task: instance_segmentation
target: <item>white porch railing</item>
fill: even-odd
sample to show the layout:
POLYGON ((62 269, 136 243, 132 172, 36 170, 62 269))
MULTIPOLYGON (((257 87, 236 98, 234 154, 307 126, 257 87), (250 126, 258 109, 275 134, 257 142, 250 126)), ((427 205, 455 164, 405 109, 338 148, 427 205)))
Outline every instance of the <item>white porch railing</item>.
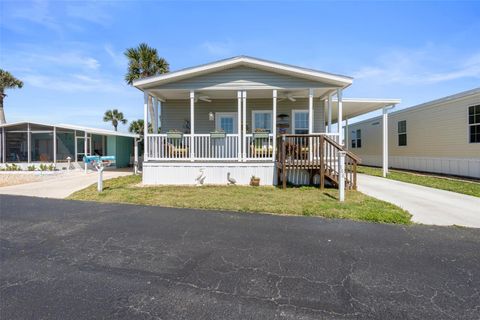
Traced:
MULTIPOLYGON (((198 160, 203 161, 273 161, 275 156, 273 134, 268 134, 268 137, 254 137, 254 134, 245 134, 245 148, 238 148, 244 143, 238 134, 228 134, 224 137, 216 138, 212 138, 210 134, 193 134, 194 147, 192 159, 192 134, 183 134, 181 137, 175 138, 168 137, 168 134, 147 134, 147 160, 178 161, 198 160)), ((323 133, 319 135, 326 135, 338 143, 338 133, 323 133)), ((317 147, 313 144, 311 148, 312 151, 317 147)))
MULTIPOLYGON (((218 160, 239 160, 238 155, 239 151, 238 147, 240 142, 238 134, 228 134, 223 138, 212 138, 210 134, 193 134, 194 144, 194 159, 211 161, 218 160)), ((178 138, 169 138, 167 134, 148 134, 147 139, 147 158, 151 160, 191 160, 192 134, 185 134, 178 138)))
POLYGON ((256 137, 252 134, 246 134, 246 148, 245 152, 246 156, 246 160, 273 160, 274 156, 273 151, 273 145, 274 143, 273 138, 273 134, 269 134, 268 137, 260 138, 261 137, 256 137))

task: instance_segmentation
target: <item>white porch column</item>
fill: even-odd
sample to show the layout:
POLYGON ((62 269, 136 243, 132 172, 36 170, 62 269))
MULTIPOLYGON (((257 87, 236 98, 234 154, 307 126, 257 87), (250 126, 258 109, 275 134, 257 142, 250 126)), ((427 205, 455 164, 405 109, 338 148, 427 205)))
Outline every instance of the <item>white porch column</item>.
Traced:
POLYGON ((328 99, 328 133, 332 133, 332 99, 333 93, 329 94, 328 99))
POLYGON ((56 132, 56 128, 54 125, 53 130, 53 161, 55 165, 57 162, 57 145, 56 132))
POLYGON ((75 158, 74 161, 77 162, 78 162, 78 149, 77 136, 77 132, 78 131, 74 130, 74 136, 75 146, 74 148, 75 152, 75 156, 74 154, 75 158))
POLYGON ((237 91, 237 107, 238 105, 237 112, 237 130, 238 138, 237 145, 238 153, 237 158, 238 156, 238 161, 240 162, 242 158, 242 127, 241 129, 242 119, 241 117, 242 113, 241 111, 242 107, 242 91, 237 91))
POLYGON ((314 96, 313 90, 311 87, 309 90, 308 100, 309 106, 309 111, 308 124, 309 134, 312 134, 314 129, 313 124, 313 94, 314 96))
POLYGON ((273 102, 272 121, 272 130, 273 138, 272 136, 273 142, 272 152, 272 156, 275 160, 276 151, 276 147, 277 127, 277 90, 273 90, 273 102))
MULTIPOLYGON (((86 131, 84 131, 84 157, 88 156, 87 155, 88 145, 88 135, 86 131)), ((84 160, 84 172, 87 173, 87 164, 84 160)))
POLYGON ((138 174, 138 139, 136 138, 134 138, 134 174, 138 174))
POLYGON ((161 123, 161 118, 162 104, 162 100, 159 99, 158 101, 157 112, 156 118, 157 120, 157 124, 156 131, 154 131, 158 134, 160 133, 161 123))
POLYGON ((148 160, 148 92, 144 92, 144 162, 148 160))
POLYGON ((158 99, 155 97, 152 98, 153 108, 153 118, 151 122, 152 122, 152 133, 155 134, 157 133, 158 127, 158 99))
POLYGON ((344 131, 345 143, 344 145, 348 151, 349 147, 349 126, 348 119, 346 116, 345 121, 345 133, 344 131))
POLYGON ((247 144, 246 146, 247 141, 246 136, 247 131, 246 126, 246 104, 247 92, 245 91, 244 90, 242 94, 243 110, 243 115, 242 113, 243 118, 243 122, 242 127, 243 125, 242 131, 243 131, 242 135, 243 139, 243 161, 246 161, 247 153, 246 155, 247 149, 247 144))
POLYGON ((195 98, 195 94, 193 90, 191 90, 190 93, 190 132, 191 136, 190 143, 190 150, 191 148, 190 159, 192 161, 194 161, 195 153, 195 143, 194 134, 195 130, 194 111, 195 98))
POLYGON ((339 144, 344 145, 343 138, 343 132, 342 128, 343 122, 343 108, 342 93, 342 89, 337 89, 338 110, 338 118, 337 122, 338 126, 337 130, 339 137, 338 136, 339 142, 338 140, 339 144))
POLYGON ((388 172, 388 111, 386 107, 384 107, 382 111, 383 114, 382 119, 382 136, 383 136, 382 140, 383 144, 382 151, 383 159, 382 161, 383 177, 386 177, 388 172))
POLYGON ((27 123, 27 162, 30 163, 31 161, 31 130, 30 123, 27 123))

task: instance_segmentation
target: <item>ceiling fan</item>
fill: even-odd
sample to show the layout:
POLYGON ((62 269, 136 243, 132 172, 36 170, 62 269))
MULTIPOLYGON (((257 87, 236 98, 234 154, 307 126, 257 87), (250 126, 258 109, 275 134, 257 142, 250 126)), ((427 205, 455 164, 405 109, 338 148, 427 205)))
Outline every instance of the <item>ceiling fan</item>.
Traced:
POLYGON ((195 102, 202 101, 206 102, 210 102, 212 101, 209 96, 205 95, 199 95, 197 96, 196 94, 195 98, 195 102))
POLYGON ((283 101, 287 99, 293 102, 294 102, 299 98, 306 98, 305 96, 299 95, 295 95, 292 93, 285 93, 285 94, 280 96, 279 99, 279 101, 283 101))

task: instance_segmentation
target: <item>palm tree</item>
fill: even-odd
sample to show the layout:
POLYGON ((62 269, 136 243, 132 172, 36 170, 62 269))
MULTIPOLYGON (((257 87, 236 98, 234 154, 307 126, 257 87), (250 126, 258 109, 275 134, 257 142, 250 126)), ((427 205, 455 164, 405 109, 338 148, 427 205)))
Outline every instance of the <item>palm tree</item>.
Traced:
POLYGON ((23 82, 15 77, 7 71, 0 69, 0 124, 2 124, 6 123, 3 102, 5 96, 6 98, 5 90, 8 89, 22 88, 23 86, 23 82))
MULTIPOLYGON (((129 132, 138 134, 141 136, 145 135, 144 134, 144 120, 142 119, 138 119, 138 120, 130 122, 129 128, 129 132)), ((148 124, 148 129, 149 133, 152 133, 153 132, 153 128, 151 123, 148 124)), ((160 127, 159 130, 160 132, 160 127)))
MULTIPOLYGON (((169 64, 163 57, 159 57, 157 50, 144 43, 140 43, 136 48, 128 48, 124 53, 128 60, 128 70, 125 76, 125 80, 130 86, 136 80, 169 72, 169 64)), ((154 119, 154 111, 152 99, 149 96, 148 102, 148 106, 151 119, 154 119)))
POLYGON ((125 119, 123 113, 118 111, 117 109, 112 109, 114 110, 107 110, 104 115, 103 121, 106 122, 111 122, 114 127, 115 131, 117 131, 117 127, 119 123, 125 124, 127 123, 127 119, 125 119))

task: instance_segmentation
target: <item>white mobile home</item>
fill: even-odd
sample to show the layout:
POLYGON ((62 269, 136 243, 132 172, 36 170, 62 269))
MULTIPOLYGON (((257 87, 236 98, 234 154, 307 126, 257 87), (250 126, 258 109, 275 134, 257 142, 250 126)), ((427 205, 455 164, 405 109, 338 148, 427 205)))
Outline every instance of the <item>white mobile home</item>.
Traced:
MULTIPOLYGON (((260 178, 261 184, 270 185, 282 182, 284 186, 289 182, 297 183, 317 181, 322 186, 325 181, 338 182, 338 158, 344 155, 342 130, 333 130, 332 122, 343 123, 344 119, 397 104, 400 100, 386 99, 343 99, 343 90, 352 85, 352 78, 310 69, 243 56, 232 58, 135 81, 134 86, 144 92, 145 148, 143 168, 143 183, 148 184, 193 184, 198 183, 225 184, 234 180, 239 184, 248 184, 252 176, 260 178), (159 128, 157 121, 161 121, 161 131, 148 133, 148 122, 153 123, 153 128, 159 128)), ((356 188, 355 170, 358 159, 352 152, 347 152, 345 161, 347 170, 346 188, 356 188)))
MULTIPOLYGON (((467 91, 394 112, 388 114, 388 159, 389 167, 403 169, 452 175, 480 178, 480 88, 467 91)), ((349 125, 346 130, 349 150, 360 156, 363 164, 374 166, 382 166, 382 133, 383 126, 382 117, 377 117, 349 125)))

